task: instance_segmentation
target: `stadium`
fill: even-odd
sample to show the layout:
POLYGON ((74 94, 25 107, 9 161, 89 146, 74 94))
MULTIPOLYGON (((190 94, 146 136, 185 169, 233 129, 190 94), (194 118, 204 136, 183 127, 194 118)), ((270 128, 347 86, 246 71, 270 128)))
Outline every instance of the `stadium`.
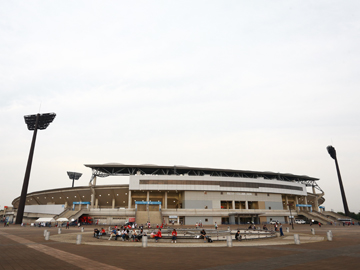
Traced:
MULTIPOLYGON (((319 179, 303 175, 297 175, 282 173, 194 167, 178 166, 134 165, 112 164, 86 164, 85 166, 92 170, 92 176, 88 186, 43 190, 27 194, 24 217, 23 221, 30 224, 40 217, 65 218, 90 222, 98 222, 102 224, 119 224, 135 219, 136 224, 144 224, 148 221, 152 224, 170 223, 188 225, 199 223, 205 225, 222 224, 267 223, 274 221, 289 223, 292 218, 299 216, 324 222, 329 222, 323 213, 324 193, 317 183, 319 179), (97 179, 112 176, 127 176, 130 184, 108 185, 97 185, 97 179)), ((6 215, 11 221, 16 215, 16 209, 19 204, 20 196, 12 201, 13 208, 8 210, 6 215)))

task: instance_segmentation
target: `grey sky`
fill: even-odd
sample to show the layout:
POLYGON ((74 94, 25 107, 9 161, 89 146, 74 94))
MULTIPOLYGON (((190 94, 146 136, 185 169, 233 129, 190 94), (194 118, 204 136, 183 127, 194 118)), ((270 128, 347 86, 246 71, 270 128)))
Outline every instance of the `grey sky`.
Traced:
MULTIPOLYGON (((32 133, 26 129, 22 115, 37 113, 41 104, 41 112, 55 112, 57 117, 47 130, 39 131, 28 192, 39 190, 71 186, 65 171, 70 170, 82 172, 83 176, 75 185, 87 185, 92 172, 82 164, 116 162, 130 164, 182 165, 290 173, 321 178, 318 183, 325 192, 327 209, 343 210, 334 163, 326 152, 326 145, 333 144, 337 151, 350 211, 359 212, 359 188, 356 170, 359 163, 360 143, 359 110, 360 10, 360 1, 10 1, 0 0, 0 149, 1 179, 0 206, 9 205, 14 198, 20 195, 32 133)), ((109 184, 120 180, 114 178, 101 179, 97 184, 109 184)))

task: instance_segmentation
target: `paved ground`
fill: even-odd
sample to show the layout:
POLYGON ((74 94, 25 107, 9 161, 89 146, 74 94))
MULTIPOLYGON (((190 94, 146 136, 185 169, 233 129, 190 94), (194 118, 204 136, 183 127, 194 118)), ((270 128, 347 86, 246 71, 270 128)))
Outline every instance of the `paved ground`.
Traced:
POLYGON ((316 231, 316 238, 312 238, 309 225, 296 225, 295 229, 284 238, 236 243, 232 248, 225 247, 225 243, 190 244, 152 243, 146 248, 141 248, 141 243, 120 242, 93 239, 88 231, 92 231, 92 227, 86 228, 82 239, 88 244, 75 245, 76 236, 79 232, 78 228, 63 229, 63 233, 58 237, 56 228, 50 228, 51 236, 49 241, 44 240, 44 228, 21 227, 16 225, 8 227, 0 227, 0 269, 121 269, 144 269, 148 270, 157 269, 212 269, 216 270, 225 269, 249 269, 253 270, 262 269, 270 270, 275 269, 308 269, 313 267, 317 269, 341 269, 345 268, 360 269, 360 226, 340 227, 329 226, 313 227, 316 231), (293 244, 292 236, 293 232, 300 234, 302 240, 300 245, 293 244), (329 229, 333 231, 333 241, 326 241, 326 233, 329 229))

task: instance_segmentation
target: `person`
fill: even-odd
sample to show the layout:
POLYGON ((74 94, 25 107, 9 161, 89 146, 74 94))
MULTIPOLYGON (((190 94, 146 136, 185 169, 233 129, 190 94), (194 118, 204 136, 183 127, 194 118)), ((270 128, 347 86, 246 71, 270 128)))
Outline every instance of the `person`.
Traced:
POLYGON ((218 226, 216 221, 215 224, 215 230, 217 230, 218 226))
POLYGON ((112 236, 116 236, 114 237, 116 238, 117 231, 116 228, 113 228, 113 229, 110 234, 110 236, 108 240, 111 240, 112 236))
POLYGON ((263 225, 263 230, 268 230, 266 224, 263 225))
POLYGON ((318 223, 319 227, 321 227, 321 223, 319 221, 318 223))
POLYGON ((117 240, 118 237, 121 237, 121 232, 119 228, 118 228, 115 236, 115 240, 117 240))
POLYGON ((70 225, 68 221, 66 224, 66 229, 69 229, 69 225, 70 225))
POLYGON ((196 229, 198 228, 198 224, 197 221, 195 225, 196 229))
POLYGON ((98 237, 100 231, 96 228, 94 230, 94 237, 98 237))
POLYGON ((176 243, 177 236, 177 232, 175 228, 172 232, 172 243, 176 243))
POLYGON ((158 231, 155 235, 155 239, 157 243, 159 238, 160 239, 162 236, 161 229, 160 227, 158 231))
POLYGON ((284 236, 282 225, 281 223, 279 224, 280 236, 284 236))
POLYGON ((128 240, 129 239, 128 232, 126 228, 126 226, 122 231, 121 235, 122 233, 122 241, 128 240))
POLYGON ((99 237, 99 236, 106 235, 106 232, 104 228, 101 228, 100 232, 98 234, 98 239, 99 237))
POLYGON ((136 241, 138 241, 137 234, 135 229, 135 227, 132 231, 131 237, 133 242, 136 241))
POLYGON ((235 235, 235 239, 239 241, 241 241, 241 238, 240 231, 238 230, 235 235))
POLYGON ((138 241, 140 241, 142 238, 144 234, 142 227, 138 235, 137 236, 138 241))
POLYGON ((206 234, 206 233, 204 229, 200 232, 200 235, 201 233, 200 238, 204 239, 204 243, 206 243, 206 237, 207 239, 206 234))

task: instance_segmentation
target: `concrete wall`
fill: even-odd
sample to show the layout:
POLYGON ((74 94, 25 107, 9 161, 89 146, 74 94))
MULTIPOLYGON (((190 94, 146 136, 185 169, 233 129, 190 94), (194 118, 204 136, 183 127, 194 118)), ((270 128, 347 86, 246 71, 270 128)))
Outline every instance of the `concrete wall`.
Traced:
POLYGON ((183 208, 188 209, 212 209, 213 202, 209 200, 183 200, 183 208))
POLYGON ((33 213, 46 214, 50 214, 57 215, 64 211, 64 205, 52 205, 48 204, 50 205, 26 205, 24 211, 26 213, 33 213))
POLYGON ((278 202, 274 202, 266 201, 265 204, 265 209, 269 210, 269 207, 271 207, 271 210, 283 210, 283 205, 282 201, 278 202))

